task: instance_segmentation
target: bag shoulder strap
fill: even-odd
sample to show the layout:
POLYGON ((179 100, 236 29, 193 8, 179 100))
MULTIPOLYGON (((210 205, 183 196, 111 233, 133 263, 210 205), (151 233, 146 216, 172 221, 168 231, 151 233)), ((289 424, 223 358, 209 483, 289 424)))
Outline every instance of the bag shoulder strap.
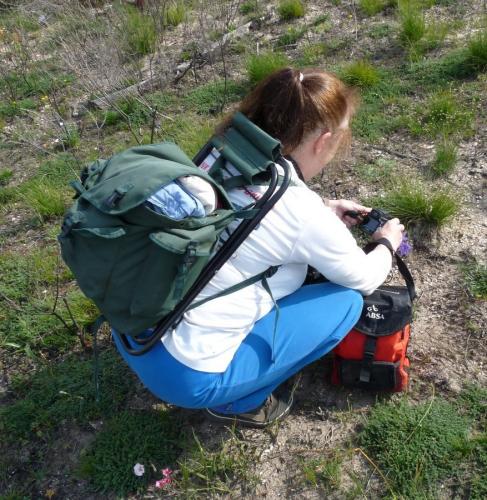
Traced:
MULTIPOLYGON (((417 297, 414 280, 412 275, 409 269, 404 261, 397 253, 393 251, 392 253, 396 260, 397 265, 398 269, 406 284, 411 301, 413 301, 417 297)), ((365 253, 369 253, 371 251, 376 248, 379 243, 375 242, 371 242, 366 245, 364 249, 365 253)))

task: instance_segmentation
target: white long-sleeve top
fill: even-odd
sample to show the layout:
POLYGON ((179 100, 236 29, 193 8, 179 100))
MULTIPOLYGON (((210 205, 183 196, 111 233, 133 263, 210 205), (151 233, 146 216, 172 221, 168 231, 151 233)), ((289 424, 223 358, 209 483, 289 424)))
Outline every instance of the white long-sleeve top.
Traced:
MULTIPOLYGON (((391 258, 384 252, 364 253, 345 225, 317 194, 310 190, 299 178, 291 165, 292 183, 282 197, 202 291, 195 300, 200 300, 224 290, 273 266, 280 265, 279 270, 268 280, 273 296, 277 300, 292 293, 302 286, 307 273, 307 268, 310 264, 332 282, 360 291, 364 295, 370 294, 385 280, 391 265, 391 258)), ((258 320, 270 312, 273 306, 272 298, 259 282, 228 295, 214 299, 185 313, 183 319, 176 328, 162 339, 163 344, 172 356, 182 363, 195 370, 207 372, 224 372, 242 342, 258 320)), ((266 190, 265 186, 253 186, 244 189, 239 188, 232 191, 229 196, 236 205, 245 206, 266 190)))

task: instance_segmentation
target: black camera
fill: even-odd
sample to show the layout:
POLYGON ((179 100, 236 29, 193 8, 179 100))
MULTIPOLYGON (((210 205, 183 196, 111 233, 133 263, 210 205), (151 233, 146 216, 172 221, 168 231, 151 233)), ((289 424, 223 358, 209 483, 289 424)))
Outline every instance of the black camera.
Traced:
POLYGON ((350 211, 345 211, 345 215, 355 218, 360 220, 360 226, 365 232, 369 234, 373 234, 377 229, 385 225, 386 222, 392 218, 389 214, 380 209, 372 209, 369 213, 364 212, 350 211))

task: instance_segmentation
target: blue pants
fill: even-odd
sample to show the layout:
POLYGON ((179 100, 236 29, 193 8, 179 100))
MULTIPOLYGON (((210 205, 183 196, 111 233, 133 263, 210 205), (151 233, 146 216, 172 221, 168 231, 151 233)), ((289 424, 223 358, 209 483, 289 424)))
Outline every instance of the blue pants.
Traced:
POLYGON ((306 366, 330 351, 352 328, 360 316, 363 302, 360 293, 332 283, 323 283, 305 286, 278 301, 280 314, 272 353, 276 309, 259 320, 240 346, 226 371, 222 373, 211 373, 194 370, 174 359, 167 351, 162 343, 158 343, 152 350, 141 356, 133 356, 126 353, 115 334, 115 342, 124 359, 146 387, 161 400, 186 408, 202 408, 211 407, 221 412, 242 413, 257 408, 276 387, 306 366))

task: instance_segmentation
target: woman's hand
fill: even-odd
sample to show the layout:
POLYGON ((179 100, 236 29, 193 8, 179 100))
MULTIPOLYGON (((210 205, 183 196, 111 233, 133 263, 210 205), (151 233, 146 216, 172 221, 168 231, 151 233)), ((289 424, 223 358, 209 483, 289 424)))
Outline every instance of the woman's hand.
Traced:
POLYGON ((360 219, 351 217, 344 214, 348 211, 365 212, 367 213, 371 211, 371 208, 365 207, 353 201, 340 199, 341 200, 328 200, 327 204, 334 212, 345 224, 349 228, 354 225, 360 223, 360 219))
POLYGON ((395 218, 389 220, 380 228, 373 233, 372 238, 374 240, 381 238, 385 238, 389 240, 394 250, 397 250, 401 243, 404 229, 404 225, 400 223, 399 219, 395 218))

